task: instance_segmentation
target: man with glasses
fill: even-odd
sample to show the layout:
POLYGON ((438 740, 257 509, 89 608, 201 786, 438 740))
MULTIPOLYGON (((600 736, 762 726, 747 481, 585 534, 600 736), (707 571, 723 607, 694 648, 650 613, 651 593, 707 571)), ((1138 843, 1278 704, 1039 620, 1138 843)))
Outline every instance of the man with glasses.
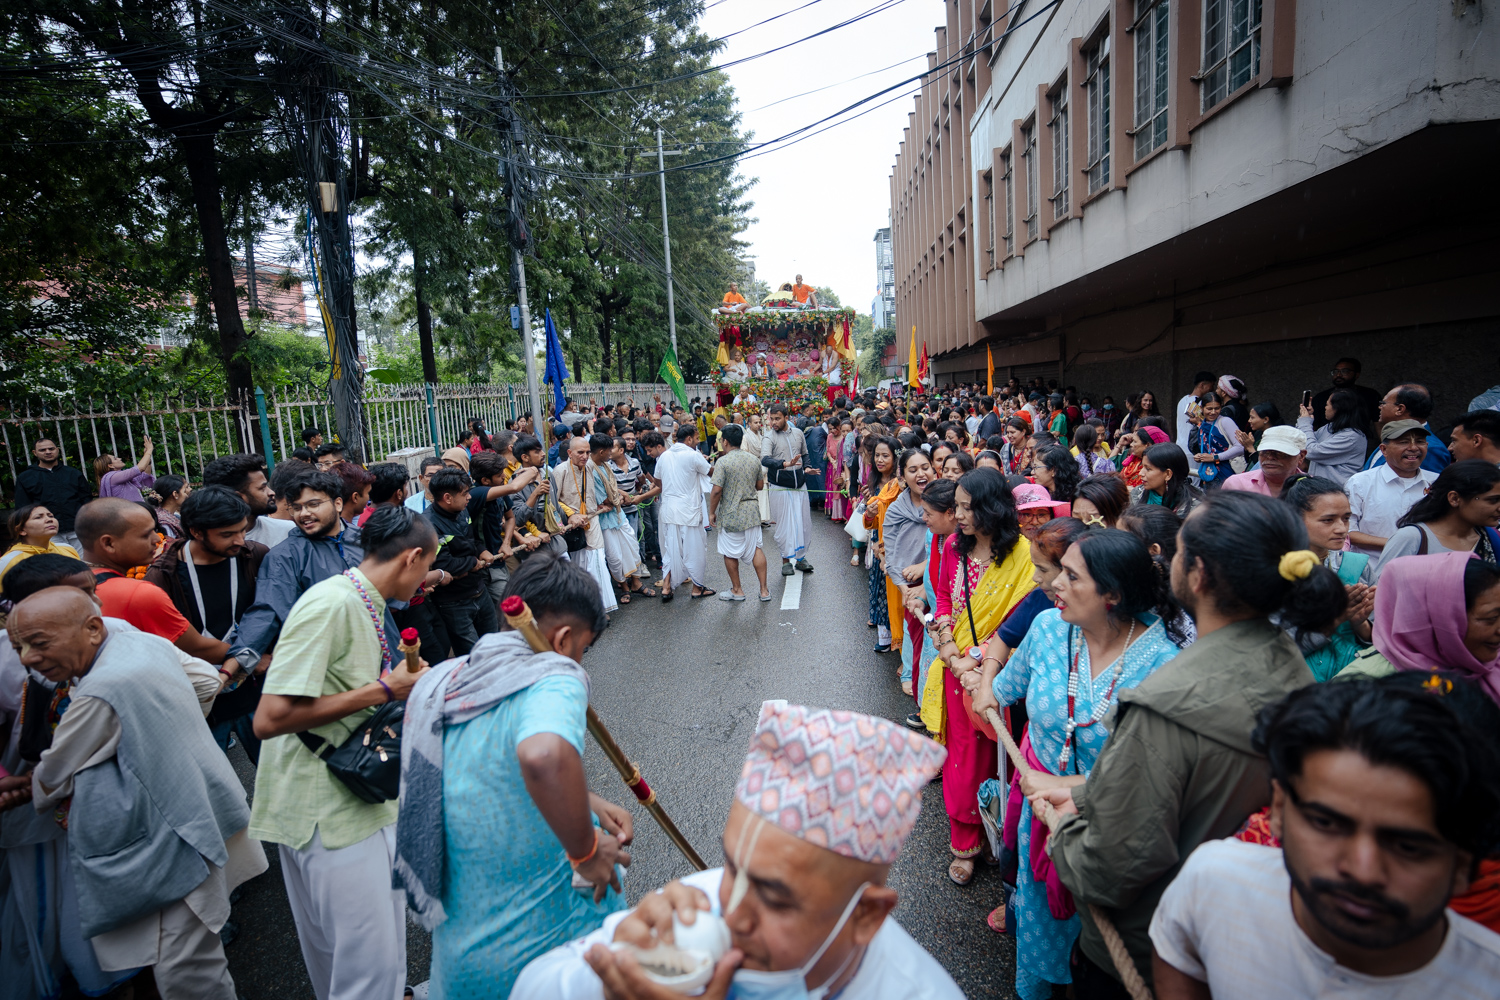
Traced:
POLYGON ((1340 389, 1346 389, 1358 396, 1361 430, 1375 424, 1382 396, 1370 387, 1356 384, 1362 368, 1358 359, 1347 357, 1338 360, 1330 373, 1332 385, 1313 396, 1311 407, 1313 411, 1315 430, 1327 422, 1325 411, 1326 404, 1332 393, 1340 389))
MULTIPOLYGON (((283 624, 296 601, 313 585, 358 566, 364 557, 357 527, 345 531, 341 518, 343 485, 338 476, 311 468, 287 480, 285 497, 295 526, 283 543, 274 547, 262 560, 256 581, 256 601, 242 617, 231 654, 248 670, 275 644, 283 624)), ((399 633, 388 606, 382 614, 390 648, 399 647, 399 633)))

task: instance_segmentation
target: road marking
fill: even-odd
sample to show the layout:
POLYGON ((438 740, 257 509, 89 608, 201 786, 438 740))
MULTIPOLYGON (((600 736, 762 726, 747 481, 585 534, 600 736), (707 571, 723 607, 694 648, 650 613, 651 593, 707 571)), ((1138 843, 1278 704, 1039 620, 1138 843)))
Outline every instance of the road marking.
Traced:
POLYGON ((795 571, 791 577, 783 577, 785 583, 780 610, 799 610, 803 575, 800 571, 795 571))

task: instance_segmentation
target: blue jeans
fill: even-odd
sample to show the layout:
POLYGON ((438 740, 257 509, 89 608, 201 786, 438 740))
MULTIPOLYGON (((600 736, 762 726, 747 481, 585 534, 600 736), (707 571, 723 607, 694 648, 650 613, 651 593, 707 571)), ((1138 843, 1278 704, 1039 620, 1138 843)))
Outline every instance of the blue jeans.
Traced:
POLYGON ((246 754, 253 765, 258 765, 258 759, 261 742, 253 732, 253 713, 217 725, 211 728, 211 733, 221 750, 228 751, 231 733, 244 748, 246 754))

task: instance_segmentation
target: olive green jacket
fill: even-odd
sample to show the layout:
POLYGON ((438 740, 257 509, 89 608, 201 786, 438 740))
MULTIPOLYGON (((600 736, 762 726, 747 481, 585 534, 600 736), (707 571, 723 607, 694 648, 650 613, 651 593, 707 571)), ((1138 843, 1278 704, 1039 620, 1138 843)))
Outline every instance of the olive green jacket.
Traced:
POLYGON ((1136 687, 1125 691, 1104 721, 1111 734, 1085 784, 1072 790, 1079 814, 1066 817, 1050 839, 1049 850, 1063 883, 1072 891, 1082 917, 1081 948, 1101 969, 1116 972, 1086 904, 1098 904, 1108 913, 1147 983, 1151 983, 1151 944, 1147 931, 1159 899, 1191 852, 1203 841, 1232 836, 1249 816, 1270 803, 1268 762, 1251 749, 1251 736, 1259 710, 1314 680, 1294 641, 1264 618, 1225 626, 1199 639, 1136 687))

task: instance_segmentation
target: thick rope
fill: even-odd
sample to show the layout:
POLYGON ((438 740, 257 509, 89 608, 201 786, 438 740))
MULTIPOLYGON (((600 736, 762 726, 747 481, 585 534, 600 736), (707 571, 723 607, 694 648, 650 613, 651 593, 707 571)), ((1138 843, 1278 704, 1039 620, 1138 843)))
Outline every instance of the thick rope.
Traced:
MULTIPOLYGON (((1152 992, 1142 979, 1119 934, 1109 917, 1099 905, 1089 903, 1089 910, 1125 988, 1133 1000, 1153 1000, 1152 992)), ((1029 776, 1035 773, 1026 761, 1000 716, 994 709, 985 709, 985 717, 999 736, 1007 754, 1018 771, 1029 776)), ((1050 829, 1055 830, 1061 819, 1051 805, 1043 800, 1041 810, 1037 810, 1037 803, 1033 801, 1033 808, 1050 829)))

